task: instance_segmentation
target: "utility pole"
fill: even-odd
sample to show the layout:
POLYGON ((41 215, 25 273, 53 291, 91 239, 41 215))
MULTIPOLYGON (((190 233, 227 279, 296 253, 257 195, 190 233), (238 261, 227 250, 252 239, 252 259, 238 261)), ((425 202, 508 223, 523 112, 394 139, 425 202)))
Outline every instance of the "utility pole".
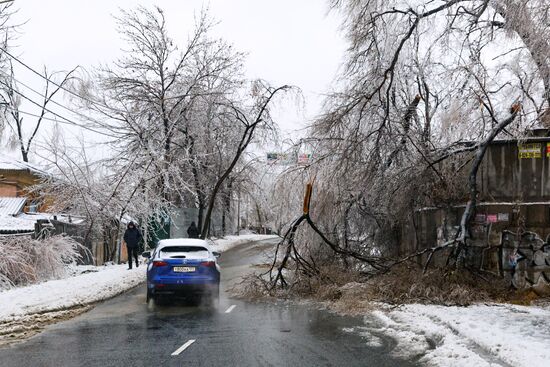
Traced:
POLYGON ((237 202, 237 235, 240 235, 240 195, 240 184, 238 185, 237 194, 238 195, 237 202))

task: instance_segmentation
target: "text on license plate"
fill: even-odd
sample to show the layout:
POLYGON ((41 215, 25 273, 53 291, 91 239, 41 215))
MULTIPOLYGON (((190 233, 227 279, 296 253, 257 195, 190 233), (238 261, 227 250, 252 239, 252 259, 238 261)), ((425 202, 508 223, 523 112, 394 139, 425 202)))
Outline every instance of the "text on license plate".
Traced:
POLYGON ((173 271, 176 272, 193 272, 195 271, 195 267, 179 266, 175 266, 177 267, 173 267, 173 271))

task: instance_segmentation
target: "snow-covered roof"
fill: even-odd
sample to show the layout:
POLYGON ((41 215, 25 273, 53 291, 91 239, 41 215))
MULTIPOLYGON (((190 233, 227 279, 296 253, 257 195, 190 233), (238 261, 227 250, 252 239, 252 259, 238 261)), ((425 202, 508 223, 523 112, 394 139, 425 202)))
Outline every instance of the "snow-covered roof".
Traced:
POLYGON ((32 220, 26 219, 5 215, 0 214, 0 233, 16 233, 33 232, 36 220, 32 220))
POLYGON ((0 215, 14 216, 18 214, 22 211, 27 199, 26 197, 0 197, 0 215))
POLYGON ((49 174, 44 170, 35 165, 15 159, 11 159, 3 156, 0 160, 0 170, 13 171, 29 171, 44 175, 49 174))
POLYGON ((35 213, 23 213, 17 216, 20 218, 31 220, 47 220, 49 221, 54 220, 60 222, 74 224, 81 224, 85 222, 85 218, 78 216, 74 216, 66 214, 52 213, 46 213, 39 212, 35 213))

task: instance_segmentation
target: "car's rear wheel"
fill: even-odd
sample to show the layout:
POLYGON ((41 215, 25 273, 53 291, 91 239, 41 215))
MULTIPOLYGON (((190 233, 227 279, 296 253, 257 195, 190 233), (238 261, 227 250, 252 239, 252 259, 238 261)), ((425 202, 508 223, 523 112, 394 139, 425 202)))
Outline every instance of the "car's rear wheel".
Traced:
POLYGON ((220 287, 218 283, 212 290, 210 295, 211 305, 215 307, 217 307, 219 304, 220 292, 220 287))
POLYGON ((151 289, 147 289, 147 301, 148 305, 161 305, 164 299, 159 295, 155 295, 154 291, 151 289))

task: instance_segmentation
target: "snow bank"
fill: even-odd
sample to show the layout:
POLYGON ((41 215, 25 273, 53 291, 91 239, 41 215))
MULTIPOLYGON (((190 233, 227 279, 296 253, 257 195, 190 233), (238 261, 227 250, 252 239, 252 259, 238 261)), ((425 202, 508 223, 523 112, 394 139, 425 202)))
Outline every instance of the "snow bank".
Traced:
POLYGON ((0 292, 0 323, 16 319, 25 315, 55 311, 90 304, 112 297, 138 285, 145 280, 145 266, 128 270, 126 265, 114 265, 99 267, 87 268, 87 272, 76 276, 58 280, 53 280, 25 287, 8 290, 0 292))
POLYGON ((244 243, 251 242, 281 238, 277 235, 269 235, 247 234, 236 236, 226 236, 220 239, 212 239, 215 244, 212 248, 215 251, 223 252, 228 250, 231 248, 244 243))
POLYGON ((420 357, 420 361, 429 366, 524 366, 535 367, 550 366, 550 310, 540 308, 496 304, 494 305, 479 305, 467 307, 450 307, 426 305, 408 305, 389 312, 376 311, 365 317, 365 326, 354 328, 368 339, 382 334, 394 338, 397 343, 393 353, 403 358, 420 357))

